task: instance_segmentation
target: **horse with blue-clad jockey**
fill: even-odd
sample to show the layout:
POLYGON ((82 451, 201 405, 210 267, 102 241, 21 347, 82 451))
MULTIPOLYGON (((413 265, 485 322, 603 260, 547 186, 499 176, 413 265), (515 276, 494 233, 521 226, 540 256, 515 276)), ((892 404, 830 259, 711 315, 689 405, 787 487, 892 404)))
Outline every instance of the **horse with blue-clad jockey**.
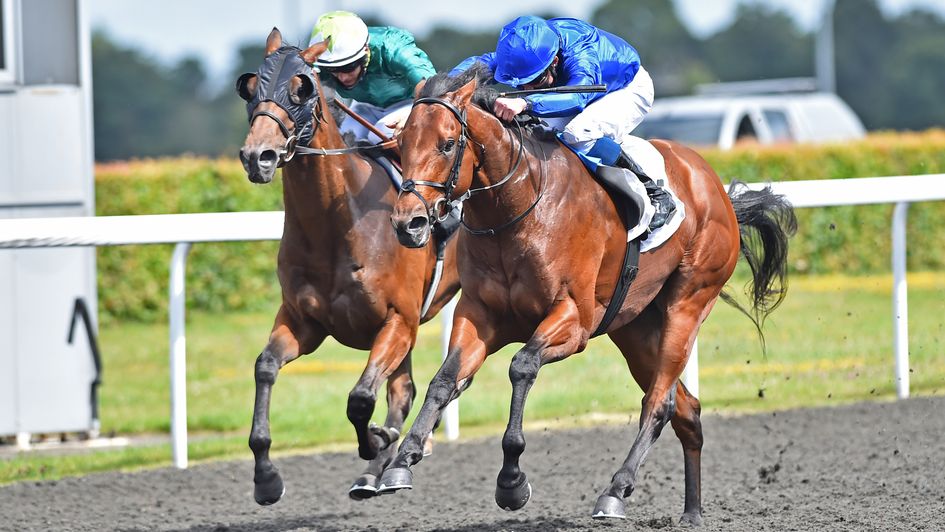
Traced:
POLYGON ((625 500, 636 487, 639 469, 664 427, 670 423, 682 446, 685 471, 683 523, 701 525, 701 453, 703 441, 699 401, 680 380, 701 325, 719 298, 734 303, 723 290, 742 254, 749 266, 751 309, 743 309, 758 327, 784 296, 788 238, 797 225, 791 205, 768 188, 756 190, 734 184, 727 192, 718 176, 696 152, 671 141, 643 141, 630 134, 652 105, 653 87, 636 51, 623 40, 579 20, 520 17, 503 28, 495 52, 469 58, 448 75, 440 73, 425 82, 398 139, 405 180, 391 220, 403 246, 424 247, 448 210, 462 204, 464 230, 459 233, 457 258, 462 290, 455 312, 447 357, 430 384, 422 408, 378 484, 379 494, 413 487, 412 467, 422 459, 424 441, 447 405, 467 388, 487 357, 512 342, 525 344, 510 361, 512 392, 508 425, 502 440, 503 463, 496 480, 495 503, 507 510, 521 509, 533 491, 519 460, 525 449, 523 422, 526 398, 542 366, 583 351, 591 338, 605 333, 621 352, 635 381, 645 391, 638 430, 628 454, 598 498, 592 514, 595 518, 625 518, 625 500), (525 113, 556 123, 557 131, 518 117, 525 113), (520 88, 510 93, 498 93, 494 81, 520 88), (604 93, 589 92, 593 85, 604 85, 604 93))

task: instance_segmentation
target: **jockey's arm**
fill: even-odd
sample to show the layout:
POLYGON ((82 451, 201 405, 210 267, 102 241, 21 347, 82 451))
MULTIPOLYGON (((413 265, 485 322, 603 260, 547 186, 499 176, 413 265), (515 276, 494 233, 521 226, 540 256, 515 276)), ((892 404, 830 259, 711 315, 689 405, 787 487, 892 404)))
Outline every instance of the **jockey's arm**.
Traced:
POLYGON ((476 56, 472 56, 462 61, 449 72, 449 76, 454 77, 467 70, 473 66, 477 62, 482 62, 488 67, 491 72, 495 72, 495 52, 491 52, 476 56))
MULTIPOLYGON (((526 97, 530 104, 530 113, 540 117, 549 117, 570 116, 580 113, 590 103, 595 93, 585 92, 559 94, 551 93, 538 94, 526 97)), ((556 82, 555 86, 574 85, 586 85, 603 84, 600 65, 594 58, 571 58, 564 61, 563 72, 560 82, 556 82)))
POLYGON ((395 55, 391 59, 389 67, 391 71, 404 76, 407 85, 411 88, 415 88, 417 84, 426 79, 433 76, 436 72, 432 64, 426 54, 422 50, 415 46, 408 46, 403 48, 395 55))

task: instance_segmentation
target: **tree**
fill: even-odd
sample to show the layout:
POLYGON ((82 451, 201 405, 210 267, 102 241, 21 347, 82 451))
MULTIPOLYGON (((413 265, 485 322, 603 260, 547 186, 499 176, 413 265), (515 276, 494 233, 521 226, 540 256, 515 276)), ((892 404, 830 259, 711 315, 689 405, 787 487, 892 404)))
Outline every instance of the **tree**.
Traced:
POLYGON ((934 125, 940 126, 945 125, 945 108, 942 104, 942 95, 945 85, 945 20, 931 11, 917 10, 901 16, 893 22, 896 35, 896 46, 889 50, 889 60, 883 68, 890 92, 888 112, 882 116, 882 127, 890 127, 898 129, 924 129, 934 125))
POLYGON ((700 56, 697 42, 681 22, 671 0, 638 0, 631 2, 624 0, 608 0, 593 13, 590 22, 601 29, 622 37, 638 50, 643 64, 653 78, 658 95, 689 93, 693 84, 710 79, 700 56))
POLYGON ((92 36, 93 70, 93 90, 96 158, 100 160, 156 155, 161 153, 161 138, 166 136, 164 116, 170 111, 171 92, 156 61, 135 50, 121 47, 112 41, 109 36, 97 30, 92 36))
POLYGON ((223 118, 230 103, 209 93, 206 87, 206 71, 201 61, 193 57, 185 58, 168 68, 137 50, 116 44, 105 32, 95 31, 92 40, 93 89, 96 160, 125 159, 135 157, 151 157, 189 153, 215 155, 226 152, 233 153, 233 134, 227 133, 227 121, 223 118))
POLYGON ((810 35, 803 33, 788 14, 759 4, 740 4, 737 9, 735 21, 728 27, 704 40, 704 52, 711 69, 720 81, 739 81, 768 78, 809 77, 814 74, 813 57, 813 41, 810 35))
POLYGON ((417 39, 418 46, 426 52, 437 71, 449 71, 466 58, 495 50, 499 32, 498 27, 494 31, 474 32, 467 32, 454 28, 438 26, 431 31, 426 37, 417 39))
POLYGON ((886 79, 886 68, 891 64, 890 50, 896 46, 897 41, 893 27, 882 15, 875 0, 837 0, 835 5, 834 22, 837 93, 855 110, 869 130, 889 126, 892 109, 896 104, 886 79))

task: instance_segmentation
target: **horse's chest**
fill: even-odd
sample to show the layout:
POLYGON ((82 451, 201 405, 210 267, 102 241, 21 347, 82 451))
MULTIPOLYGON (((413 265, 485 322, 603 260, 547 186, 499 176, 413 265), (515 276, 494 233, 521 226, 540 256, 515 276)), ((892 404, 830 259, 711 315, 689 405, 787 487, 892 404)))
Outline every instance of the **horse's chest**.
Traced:
POLYGON ((375 321, 378 313, 379 299, 371 286, 371 280, 363 268, 350 268, 341 271, 337 269, 329 272, 300 271, 293 284, 294 303, 303 315, 321 322, 328 330, 346 330, 359 328, 366 322, 375 321))
POLYGON ((494 269, 479 278, 475 290, 482 302, 493 311, 527 321, 541 318, 548 307, 553 302, 556 290, 554 288, 558 283, 557 279, 543 268, 530 266, 520 263, 509 269, 494 269))

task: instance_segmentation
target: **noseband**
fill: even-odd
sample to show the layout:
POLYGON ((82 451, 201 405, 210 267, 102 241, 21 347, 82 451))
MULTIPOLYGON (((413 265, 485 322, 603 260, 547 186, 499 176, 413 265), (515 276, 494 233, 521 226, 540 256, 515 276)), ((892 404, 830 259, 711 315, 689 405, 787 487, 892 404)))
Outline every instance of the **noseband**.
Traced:
MULTIPOLYGON (((413 193, 425 207, 430 224, 442 223, 447 217, 452 208, 457 207, 474 195, 502 186, 516 174, 524 156, 524 132, 520 123, 516 121, 518 133, 519 147, 515 162, 510 170, 502 179, 491 185, 468 190, 456 199, 451 196, 458 181, 464 154, 468 140, 473 140, 484 152, 485 147, 469 136, 465 109, 461 110, 447 100, 433 97, 426 97, 415 100, 414 106, 422 104, 440 105, 447 108, 461 124, 461 131, 457 143, 456 154, 449 174, 445 182, 438 182, 410 179, 405 180, 402 185, 402 192, 413 193), (445 194, 430 205, 424 197, 416 190, 416 186, 425 186, 443 190, 445 194)), ((542 172, 540 190, 535 202, 521 214, 497 227, 486 229, 474 229, 467 225, 461 216, 461 223, 468 232, 475 235, 492 235, 519 222, 532 211, 544 193, 544 177, 542 172)), ((481 167, 477 165, 473 172, 475 173, 481 167)))
MULTIPOLYGON (((282 133, 286 137, 286 141, 282 149, 279 153, 279 161, 277 165, 280 168, 293 159, 296 151, 298 136, 292 133, 282 120, 276 114, 263 110, 254 110, 249 122, 251 128, 257 116, 265 116, 275 121, 282 133)), ((321 121, 320 111, 321 107, 319 100, 313 108, 313 117, 317 112, 319 115, 319 120, 315 122, 313 129, 312 134, 316 132, 321 121)), ((284 109, 278 102, 272 102, 284 109)))

